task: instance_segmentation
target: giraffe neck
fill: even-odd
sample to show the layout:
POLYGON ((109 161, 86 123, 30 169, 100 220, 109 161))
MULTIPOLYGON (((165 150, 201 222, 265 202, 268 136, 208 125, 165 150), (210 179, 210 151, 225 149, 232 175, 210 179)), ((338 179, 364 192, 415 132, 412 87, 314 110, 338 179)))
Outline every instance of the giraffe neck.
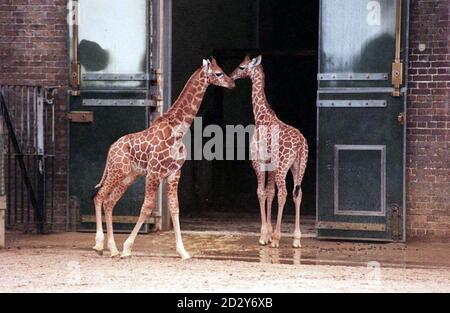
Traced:
POLYGON ((256 123, 263 120, 265 115, 270 114, 272 115, 273 112, 267 100, 265 92, 265 76, 264 71, 262 65, 258 65, 254 70, 251 76, 252 84, 252 97, 253 111, 256 123))
MULTIPOLYGON (((177 126, 182 125, 189 128, 197 114, 203 99, 205 93, 209 84, 206 76, 201 67, 191 76, 177 99, 165 115, 173 126, 177 126)), ((188 131, 186 128, 184 133, 188 131)))

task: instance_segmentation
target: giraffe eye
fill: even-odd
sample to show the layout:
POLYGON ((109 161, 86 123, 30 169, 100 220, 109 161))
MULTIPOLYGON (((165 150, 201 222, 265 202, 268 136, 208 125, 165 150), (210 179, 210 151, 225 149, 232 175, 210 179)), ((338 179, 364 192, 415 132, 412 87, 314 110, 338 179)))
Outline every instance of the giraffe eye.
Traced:
POLYGON ((240 66, 239 69, 243 71, 244 69, 245 71, 245 67, 244 66, 240 66))
POLYGON ((216 77, 222 77, 223 75, 223 73, 217 72, 219 73, 215 73, 216 77))

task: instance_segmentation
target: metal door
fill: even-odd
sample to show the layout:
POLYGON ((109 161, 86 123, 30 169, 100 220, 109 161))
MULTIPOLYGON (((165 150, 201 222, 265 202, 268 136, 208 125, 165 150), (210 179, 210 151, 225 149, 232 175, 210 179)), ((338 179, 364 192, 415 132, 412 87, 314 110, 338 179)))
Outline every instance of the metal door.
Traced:
POLYGON ((404 181, 405 151, 406 85, 403 78, 407 70, 407 36, 409 0, 345 0, 321 0, 318 86, 318 106, 317 227, 318 238, 392 241, 405 240, 405 185, 404 181))
MULTIPOLYGON (((71 227, 80 230, 95 230, 95 213, 90 194, 94 186, 100 181, 105 165, 108 150, 111 144, 124 135, 142 130, 148 127, 155 115, 160 114, 162 110, 160 92, 158 50, 159 34, 157 25, 159 5, 160 1, 138 0, 129 1, 117 0, 80 0, 71 2, 69 20, 71 25, 70 40, 71 44, 70 111, 68 115, 70 122, 69 187, 69 199, 71 227)), ((128 231, 134 226, 143 200, 145 179, 141 178, 129 189, 114 209, 115 231, 128 231)), ((144 231, 148 229, 149 223, 154 223, 161 213, 156 210, 154 216, 145 224, 144 231)))

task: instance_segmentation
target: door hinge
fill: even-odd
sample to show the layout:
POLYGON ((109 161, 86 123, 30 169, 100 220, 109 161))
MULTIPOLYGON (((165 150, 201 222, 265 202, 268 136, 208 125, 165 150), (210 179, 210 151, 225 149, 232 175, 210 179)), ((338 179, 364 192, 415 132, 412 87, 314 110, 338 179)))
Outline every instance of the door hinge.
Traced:
POLYGON ((405 126, 406 120, 406 114, 403 112, 402 112, 398 115, 397 119, 398 123, 403 126, 404 124, 405 126))
POLYGON ((400 97, 401 95, 401 87, 403 84, 403 63, 399 60, 395 60, 392 64, 392 84, 394 88, 393 94, 391 94, 395 97, 400 97))
POLYGON ((71 90, 70 92, 72 96, 79 96, 80 94, 79 88, 80 84, 80 64, 77 62, 71 62, 70 81, 71 90))
POLYGON ((396 30, 395 35, 396 39, 395 52, 395 58, 392 64, 392 84, 394 89, 392 95, 395 97, 401 97, 401 87, 403 84, 403 64, 401 60, 401 50, 402 28, 402 0, 397 0, 396 11, 396 30))
POLYGON ((401 227, 400 223, 401 219, 400 212, 400 208, 397 204, 393 204, 391 207, 391 232, 393 241, 397 241, 401 240, 401 227))
POLYGON ((161 69, 157 68, 159 69, 152 69, 152 73, 153 79, 151 80, 151 84, 152 86, 150 94, 151 98, 157 102, 157 106, 161 105, 163 100, 162 96, 163 76, 161 69))
POLYGON ((78 19, 77 10, 75 10, 73 18, 75 22, 72 25, 72 40, 71 44, 72 56, 72 60, 70 66, 70 88, 71 86, 70 94, 73 96, 79 96, 80 92, 79 88, 80 86, 80 73, 81 69, 80 64, 78 58, 78 19))
POLYGON ((93 123, 94 121, 93 111, 72 111, 67 114, 67 117, 69 121, 76 123, 93 123))

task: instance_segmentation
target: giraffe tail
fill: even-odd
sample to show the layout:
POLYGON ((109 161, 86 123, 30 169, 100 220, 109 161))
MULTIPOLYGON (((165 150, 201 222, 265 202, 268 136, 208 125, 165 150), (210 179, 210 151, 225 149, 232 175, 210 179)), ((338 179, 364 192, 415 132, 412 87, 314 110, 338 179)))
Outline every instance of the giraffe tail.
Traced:
POLYGON ((304 146, 299 152, 295 161, 297 170, 294 175, 294 196, 298 196, 299 192, 301 189, 301 185, 305 172, 308 159, 308 155, 309 151, 306 141, 304 146))
POLYGON ((98 193, 98 192, 103 185, 104 182, 107 176, 107 168, 104 169, 103 175, 100 181, 94 188, 91 192, 91 199, 93 200, 96 196, 98 193))

